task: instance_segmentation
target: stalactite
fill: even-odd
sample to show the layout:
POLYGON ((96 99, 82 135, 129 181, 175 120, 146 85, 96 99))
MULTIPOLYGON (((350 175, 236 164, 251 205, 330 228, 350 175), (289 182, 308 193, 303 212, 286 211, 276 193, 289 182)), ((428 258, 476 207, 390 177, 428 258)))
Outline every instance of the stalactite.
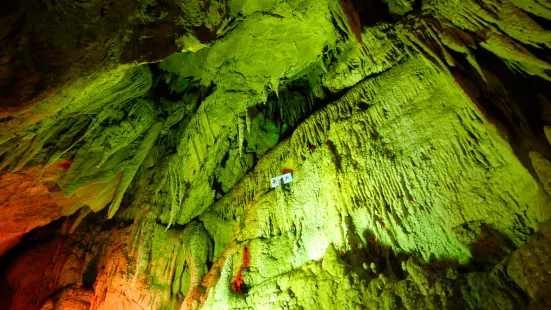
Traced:
POLYGON ((244 141, 245 129, 246 125, 239 115, 237 118, 238 134, 238 139, 239 155, 241 156, 243 155, 244 141))
MULTIPOLYGON (((418 59, 415 66, 410 60, 406 65, 393 68, 392 85, 375 78, 361 83, 336 102, 313 114, 297 128, 290 139, 282 143, 257 165, 254 175, 249 175, 222 200, 216 203, 203 217, 205 221, 210 221, 216 212, 222 218, 212 223, 221 227, 236 225, 233 221, 224 220, 232 217, 232 213, 244 216, 253 210, 260 210, 263 200, 268 199, 279 206, 278 215, 273 219, 270 212, 263 224, 253 225, 249 222, 242 234, 251 234, 258 227, 257 237, 265 238, 286 229, 282 216, 287 194, 276 188, 277 198, 270 194, 268 184, 264 185, 263 172, 270 170, 274 158, 278 158, 279 154, 293 154, 310 158, 326 148, 326 153, 337 152, 342 159, 342 172, 336 171, 344 206, 349 206, 341 212, 352 215, 354 219, 365 218, 365 222, 355 222, 356 230, 344 233, 361 235, 362 228, 372 232, 379 242, 391 246, 394 251, 429 253, 437 248, 447 257, 455 257, 462 260, 468 259, 468 254, 462 246, 451 241, 454 237, 437 223, 429 220, 428 214, 442 212, 442 216, 448 212, 438 207, 453 203, 458 212, 467 212, 460 201, 453 202, 447 198, 461 195, 462 199, 478 199, 476 195, 468 194, 455 184, 462 181, 449 181, 454 166, 463 171, 478 173, 489 169, 494 170, 505 165, 514 170, 521 166, 503 150, 497 153, 489 149, 502 149, 501 142, 480 124, 480 115, 476 108, 450 102, 434 109, 455 113, 457 121, 450 117, 449 133, 444 134, 455 138, 440 139, 437 133, 425 133, 403 134, 409 142, 402 143, 402 150, 394 150, 386 143, 393 143, 389 135, 389 130, 398 130, 389 120, 404 124, 423 117, 420 108, 414 108, 419 114, 411 119, 395 119, 406 109, 413 109, 412 100, 417 105, 453 97, 459 94, 444 87, 451 79, 446 71, 439 72, 423 66, 418 59), (411 233, 419 230, 421 220, 427 230, 432 231, 432 246, 414 242, 411 233), (415 169, 430 169, 433 162, 446 167, 431 176, 418 177, 410 172, 415 169), (367 110, 359 110, 355 107, 359 101, 369 102, 367 110), (417 135, 428 135, 434 135, 429 143, 417 135), (332 140, 333 149, 324 145, 328 138, 332 140), (312 143, 319 146, 312 154, 309 147, 312 143), (381 174, 381 167, 396 167, 381 174), (434 184, 445 185, 444 189, 435 190, 434 184), (248 204, 243 213, 239 209, 244 203, 248 204), (397 76, 415 76, 414 80, 397 76), (411 69, 407 75, 398 72, 411 69), (259 200, 246 197, 267 197, 259 200), (425 81, 425 75, 433 78, 425 81), (341 132, 337 136, 330 132, 341 132)), ((528 201, 513 190, 503 189, 513 198, 505 204, 510 206, 518 205, 518 213, 528 201)), ((298 183, 309 182, 315 173, 299 169, 297 176, 298 183)), ((236 234, 233 238, 243 241, 244 235, 236 234)), ((532 206, 533 217, 541 212, 532 206)), ((492 182, 487 184, 494 190, 498 190, 492 182)), ((209 226, 209 231, 216 231, 216 226, 209 226)), ((518 172, 527 177, 526 171, 518 172)), ((328 169, 323 166, 314 169, 328 169)), ((444 111, 436 115, 446 115, 444 111)), ((499 199, 492 202, 499 204, 499 199)), ((450 227, 456 224, 449 222, 450 227)), ((454 178, 462 178, 456 174, 454 178)))
POLYGON ((36 187, 27 185, 36 173, 61 215, 68 216, 89 205, 74 216, 74 230, 88 211, 98 212, 111 202, 105 223, 99 229, 110 230, 109 224, 135 219, 133 239, 100 247, 98 257, 112 261, 99 275, 92 308, 99 307, 107 296, 123 297, 147 308, 186 307, 291 308, 332 306, 338 308, 407 306, 445 308, 458 299, 474 308, 480 306, 470 292, 478 283, 514 306, 515 290, 495 289, 507 262, 502 260, 496 271, 464 274, 428 275, 423 260, 468 266, 477 259, 470 240, 483 240, 478 246, 498 247, 474 234, 485 224, 507 237, 512 247, 523 244, 539 222, 549 218, 551 165, 544 147, 525 153, 535 142, 516 147, 513 135, 493 117, 486 101, 496 102, 520 128, 538 117, 524 114, 505 104, 519 94, 499 83, 489 58, 500 59, 515 73, 551 80, 549 63, 543 52, 551 47, 551 35, 530 16, 551 17, 548 2, 511 0, 423 1, 401 0, 385 1, 392 16, 371 26, 362 25, 353 0, 269 3, 235 2, 229 9, 228 31, 199 51, 182 54, 158 66, 151 64, 158 79, 153 85, 146 65, 97 74, 92 86, 66 90, 21 113, 26 126, 5 127, 16 122, 9 118, 0 120, 0 152, 0 171, 25 174, 21 180, 11 175, 1 179, 0 189, 17 190, 19 182, 32 192, 36 187), (272 189, 269 179, 292 170, 294 181, 272 189), (255 135, 270 138, 268 143, 253 139, 255 135), (171 85, 168 90, 155 87, 164 83, 171 85), (391 255, 401 256, 391 264, 391 255))

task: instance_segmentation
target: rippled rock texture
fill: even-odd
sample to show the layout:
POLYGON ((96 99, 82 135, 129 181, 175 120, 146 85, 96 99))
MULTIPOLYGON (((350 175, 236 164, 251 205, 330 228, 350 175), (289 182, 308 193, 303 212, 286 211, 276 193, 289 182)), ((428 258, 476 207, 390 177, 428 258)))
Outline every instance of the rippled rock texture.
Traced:
POLYGON ((9 1, 1 13, 0 92, 0 307, 11 309, 548 309, 549 301, 551 190, 551 56, 551 3, 546 0, 390 0, 386 1, 326 0, 235 0, 39 1, 9 1), (294 182, 272 187, 270 178, 291 172, 294 182))

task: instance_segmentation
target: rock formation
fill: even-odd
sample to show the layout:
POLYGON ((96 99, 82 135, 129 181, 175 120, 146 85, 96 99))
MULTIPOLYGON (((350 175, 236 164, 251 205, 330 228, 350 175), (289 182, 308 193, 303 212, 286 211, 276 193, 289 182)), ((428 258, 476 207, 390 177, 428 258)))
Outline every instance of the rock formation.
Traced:
POLYGON ((1 309, 551 309, 551 2, 547 0, 145 0, 27 0, 2 3, 0 37, 0 303, 1 309), (294 182, 272 186, 271 178, 290 172, 294 182))

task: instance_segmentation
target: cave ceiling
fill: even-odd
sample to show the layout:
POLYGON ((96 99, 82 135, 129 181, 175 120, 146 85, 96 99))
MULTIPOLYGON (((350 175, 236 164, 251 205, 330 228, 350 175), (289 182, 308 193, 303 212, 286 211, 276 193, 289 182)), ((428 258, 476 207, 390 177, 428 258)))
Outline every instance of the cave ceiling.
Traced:
POLYGON ((244 0, 25 0, 0 3, 0 192, 0 309, 551 309, 551 39, 551 1, 545 0, 244 0), (291 183, 271 179, 282 175, 292 176, 291 183))

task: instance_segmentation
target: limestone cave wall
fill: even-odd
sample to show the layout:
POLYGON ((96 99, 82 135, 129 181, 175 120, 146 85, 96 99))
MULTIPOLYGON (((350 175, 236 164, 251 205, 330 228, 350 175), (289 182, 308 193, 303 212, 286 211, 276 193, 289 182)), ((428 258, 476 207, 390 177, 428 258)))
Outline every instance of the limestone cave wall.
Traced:
POLYGON ((7 309, 551 309, 551 101, 551 3, 547 0, 225 0, 26 1, 2 3, 0 42, 0 256, 0 308, 7 309), (294 181, 273 187, 269 179, 289 172, 294 181))

